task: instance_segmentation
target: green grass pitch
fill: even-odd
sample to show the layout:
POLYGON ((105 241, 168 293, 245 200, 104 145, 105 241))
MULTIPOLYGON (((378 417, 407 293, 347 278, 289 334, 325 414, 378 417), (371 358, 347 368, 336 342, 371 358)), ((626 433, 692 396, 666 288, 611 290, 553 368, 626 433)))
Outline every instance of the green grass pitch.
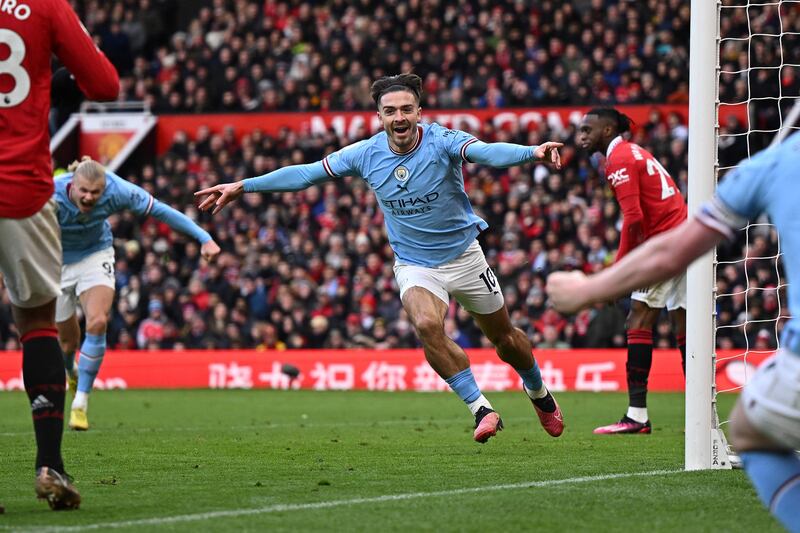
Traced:
MULTIPOLYGON (((54 513, 33 495, 33 435, 24 393, 0 393, 0 501, 7 509, 0 517, 0 530, 43 531, 330 531, 781 531, 761 505, 742 471, 683 472, 683 399, 681 394, 651 394, 649 404, 654 427, 653 435, 593 436, 592 427, 613 421, 624 412, 624 394, 563 393, 558 395, 568 428, 558 440, 545 435, 523 393, 487 393, 507 428, 484 446, 472 441, 472 420, 463 404, 452 394, 283 391, 195 391, 94 391, 89 413, 92 428, 86 433, 65 433, 64 455, 84 500, 80 511, 54 513)), ((732 396, 720 400, 725 414, 731 408, 732 396)))

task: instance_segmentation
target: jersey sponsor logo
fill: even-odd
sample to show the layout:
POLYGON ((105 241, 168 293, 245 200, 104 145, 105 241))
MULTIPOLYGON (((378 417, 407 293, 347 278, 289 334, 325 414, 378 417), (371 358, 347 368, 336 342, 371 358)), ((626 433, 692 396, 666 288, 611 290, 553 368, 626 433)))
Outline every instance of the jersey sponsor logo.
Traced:
POLYGON ((622 168, 609 174, 607 178, 613 187, 615 187, 630 180, 627 169, 626 168, 622 168))
POLYGON ((410 172, 404 165, 400 165, 395 168, 393 174, 395 178, 402 183, 408 180, 410 176, 410 172))
POLYGON ((433 210, 432 204, 439 198, 439 194, 435 191, 422 196, 403 198, 396 200, 382 200, 383 205, 391 210, 392 216, 403 216, 421 214, 429 212, 433 210))

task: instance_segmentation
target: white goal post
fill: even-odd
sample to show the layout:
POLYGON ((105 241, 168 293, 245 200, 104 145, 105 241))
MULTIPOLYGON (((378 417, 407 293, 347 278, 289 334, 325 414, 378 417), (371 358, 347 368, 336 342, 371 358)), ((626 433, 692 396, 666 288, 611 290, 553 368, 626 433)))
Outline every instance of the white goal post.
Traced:
MULTIPOLYGON (((689 137, 688 158, 688 197, 690 215, 713 195, 718 177, 736 165, 741 157, 750 157, 767 145, 765 141, 771 137, 770 147, 780 142, 796 125, 800 110, 797 75, 800 70, 800 28, 796 28, 800 15, 800 0, 691 0, 689 137), (720 111, 746 108, 746 128, 721 127, 720 111), (725 152, 738 142, 741 149, 725 152), (788 104, 795 104, 787 115, 788 104)), ((708 253, 690 267, 687 276, 687 321, 685 470, 726 469, 736 465, 738 459, 728 446, 722 428, 728 422, 719 420, 716 394, 739 391, 757 362, 780 345, 780 330, 790 311, 781 305, 786 284, 782 278, 780 237, 765 216, 742 228, 740 243, 744 243, 744 258, 729 246, 708 253), (717 345, 744 351, 717 357, 717 345), (732 386, 730 376, 739 373, 732 386), (724 272, 727 279, 716 278, 724 272)))
MULTIPOLYGON (((685 433, 685 470, 695 470, 717 468, 730 468, 724 436, 718 425, 715 403, 714 353, 714 294, 715 286, 714 251, 704 255, 687 270, 685 433)), ((690 38, 688 182, 688 209, 690 214, 695 213, 701 204, 712 197, 715 188, 716 142, 716 107, 718 87, 718 48, 717 39, 719 24, 718 2, 707 0, 691 0, 690 38)))

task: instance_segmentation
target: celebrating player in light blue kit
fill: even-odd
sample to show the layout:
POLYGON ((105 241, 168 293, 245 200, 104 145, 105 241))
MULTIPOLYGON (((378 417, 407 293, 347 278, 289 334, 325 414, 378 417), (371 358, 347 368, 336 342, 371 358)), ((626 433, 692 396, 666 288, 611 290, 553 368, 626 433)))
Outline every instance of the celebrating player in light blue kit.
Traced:
MULTIPOLYGON (((800 201, 800 188, 797 183, 797 170, 800 165, 800 133, 795 133, 779 146, 761 152, 729 173, 717 190, 714 198, 703 206, 697 216, 677 228, 648 241, 614 266, 588 278, 577 272, 552 274, 548 279, 547 290, 554 305, 562 311, 571 311, 627 293, 634 289, 673 277, 686 269, 690 263, 699 257, 761 213, 767 213, 780 232, 784 263, 789 281, 788 290, 790 309, 800 309, 800 218, 796 212, 800 201)), ((800 532, 800 460, 793 451, 800 448, 800 318, 796 315, 785 325, 780 351, 763 364, 745 387, 731 415, 731 439, 762 501, 789 531, 800 532)))
POLYGON ((209 234, 180 212, 156 200, 148 192, 110 172, 88 157, 84 157, 83 161, 70 167, 72 172, 56 177, 54 196, 57 202, 63 252, 63 264, 61 278, 61 292, 56 305, 56 321, 71 387, 75 394, 71 409, 69 428, 76 430, 87 430, 89 426, 87 417, 88 397, 102 362, 106 347, 106 326, 115 291, 113 238, 110 225, 106 219, 112 214, 128 209, 141 216, 151 215, 176 230, 191 236, 202 244, 201 252, 204 259, 211 260, 221 251, 209 234), (75 311, 78 298, 86 317, 86 336, 81 346, 77 375, 74 370, 74 356, 80 340, 80 327, 75 311))
POLYGON ((562 414, 555 400, 543 383, 529 340, 521 330, 512 326, 497 279, 488 265, 476 238, 488 225, 474 213, 465 190, 461 168, 464 161, 503 167, 544 160, 560 168, 559 143, 550 142, 534 147, 502 143, 486 144, 461 131, 447 129, 437 124, 420 124, 421 79, 412 73, 378 79, 372 86, 372 94, 385 130, 368 139, 346 147, 316 163, 286 167, 262 176, 209 188, 195 193, 203 198, 199 208, 217 211, 246 192, 271 192, 296 191, 343 176, 358 176, 365 180, 375 192, 384 216, 390 244, 396 256, 394 269, 403 305, 423 345, 427 361, 469 407, 476 420, 474 439, 482 444, 503 428, 501 419, 480 391, 469 366, 469 361, 463 350, 445 335, 444 323, 451 295, 470 312, 501 358, 518 372, 545 430, 552 436, 559 436, 563 430, 562 414))

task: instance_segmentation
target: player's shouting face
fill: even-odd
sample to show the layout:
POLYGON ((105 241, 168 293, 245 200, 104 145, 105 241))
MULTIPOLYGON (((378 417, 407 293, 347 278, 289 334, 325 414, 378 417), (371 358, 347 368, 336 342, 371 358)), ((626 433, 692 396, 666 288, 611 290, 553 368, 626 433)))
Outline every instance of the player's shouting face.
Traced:
POLYGON ((71 200, 79 209, 82 213, 86 213, 92 210, 104 192, 106 184, 104 175, 88 177, 78 173, 74 174, 71 186, 69 190, 69 196, 71 200))
POLYGON ((414 147, 418 136, 417 126, 421 115, 421 109, 415 96, 412 92, 404 90, 397 90, 384 94, 381 98, 378 112, 388 137, 391 148, 398 152, 406 152, 414 147))

